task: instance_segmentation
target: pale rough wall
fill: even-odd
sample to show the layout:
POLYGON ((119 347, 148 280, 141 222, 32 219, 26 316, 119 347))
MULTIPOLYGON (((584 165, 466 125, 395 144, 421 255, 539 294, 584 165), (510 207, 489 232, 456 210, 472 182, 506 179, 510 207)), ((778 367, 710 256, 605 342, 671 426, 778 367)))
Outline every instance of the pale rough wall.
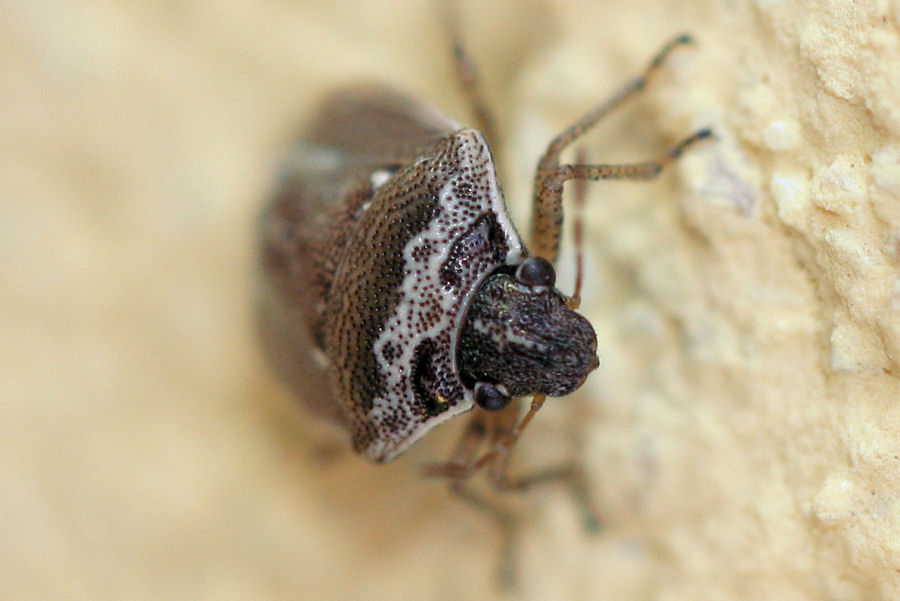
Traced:
MULTIPOLYGON (((391 466, 374 468, 317 440, 317 427, 297 419, 255 353, 249 311, 252 223, 277 153, 323 89, 361 74, 411 90, 462 118, 433 9, 423 2, 348 2, 114 3, 6 3, 0 22, 0 287, 0 320, 5 342, 0 366, 0 588, 5 599, 491 599, 491 568, 497 541, 488 523, 413 474, 422 462, 442 457, 458 426, 447 426, 391 466)), ((580 395, 550 404, 522 444, 520 465, 540 465, 575 452, 583 459, 607 527, 595 538, 582 533, 567 495, 549 488, 528 496, 521 599, 900 599, 900 385, 900 286, 897 265, 900 252, 900 3, 867 1, 481 2, 466 9, 471 49, 480 59, 509 134, 507 192, 515 214, 524 217, 533 158, 552 133, 634 73, 665 39, 685 29, 701 43, 676 59, 642 100, 585 142, 598 161, 649 157, 695 127, 712 124, 720 134, 656 184, 597 184, 590 188, 587 312, 597 327, 604 363, 580 395)))

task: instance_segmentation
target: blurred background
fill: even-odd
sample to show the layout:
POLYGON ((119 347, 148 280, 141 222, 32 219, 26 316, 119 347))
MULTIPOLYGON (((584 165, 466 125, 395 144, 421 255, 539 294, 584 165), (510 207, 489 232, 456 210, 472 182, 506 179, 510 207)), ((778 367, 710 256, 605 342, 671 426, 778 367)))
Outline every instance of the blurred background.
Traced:
MULTIPOLYGON (((42 3, 6 0, 0 20, 0 483, 0 597, 11 600, 64 599, 486 599, 501 595, 493 579, 500 539, 489 521, 416 474, 422 463, 444 459, 462 422, 443 427, 391 465, 375 467, 346 451, 343 439, 299 413, 259 358, 253 328, 254 229, 279 159, 328 88, 364 79, 388 83, 425 99, 456 120, 470 120, 455 83, 437 3, 298 0, 42 3)), ((643 98, 585 143, 592 161, 648 159, 699 126, 718 127, 717 150, 701 149, 659 182, 592 188, 585 310, 598 328, 604 364, 579 394, 549 404, 521 444, 524 467, 575 457, 584 463, 606 527, 596 537, 585 534, 565 490, 543 489, 512 502, 523 514, 519 599, 894 599, 897 518, 895 447, 896 379, 856 328, 838 331, 837 379, 819 376, 836 365, 826 322, 841 303, 815 286, 841 257, 791 245, 817 227, 771 201, 772 162, 791 154, 787 197, 807 202, 791 185, 834 160, 806 146, 824 143, 864 158, 896 142, 896 15, 864 2, 842 17, 795 2, 492 0, 460 3, 464 36, 499 115, 508 203, 524 232, 534 160, 552 136, 639 71, 664 41, 686 30, 701 42, 675 58, 643 98), (883 79, 860 80, 840 49, 841 27, 878 33, 883 79), (847 112, 793 106, 816 96, 817 76, 847 112), (875 489, 882 517, 859 525, 853 515, 871 515, 875 489), (734 304, 709 300, 716 287, 734 290, 734 304), (855 124, 855 133, 825 127, 838 119, 855 124), (880 444, 876 462, 862 438, 880 444), (768 320, 748 326, 734 315, 768 320)), ((881 155, 884 190, 899 180, 893 155, 881 155)), ((882 236, 868 218, 855 222, 862 244, 882 236)))

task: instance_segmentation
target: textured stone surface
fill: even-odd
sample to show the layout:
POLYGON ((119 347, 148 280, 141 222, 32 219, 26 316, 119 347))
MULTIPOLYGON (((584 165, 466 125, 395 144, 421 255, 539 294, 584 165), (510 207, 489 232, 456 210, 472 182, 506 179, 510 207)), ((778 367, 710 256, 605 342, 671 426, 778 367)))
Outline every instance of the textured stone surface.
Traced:
MULTIPOLYGON (((252 230, 278 154, 321 94, 332 85, 364 77, 393 84, 430 99, 449 116, 465 121, 433 8, 424 3, 346 2, 118 3, 7 3, 0 24, 0 262, 2 354, 0 358, 0 582, 6 599, 490 599, 497 538, 489 523, 414 474, 423 462, 443 458, 459 426, 447 425, 390 466, 375 467, 336 449, 334 439, 297 415, 258 357, 251 324, 252 230)), ((883 1, 629 2, 498 2, 468 3, 466 31, 495 101, 502 98, 506 189, 512 212, 524 220, 533 161, 551 135, 638 70, 668 37, 689 30, 700 44, 676 57, 643 98, 584 141, 587 157, 612 161, 649 158, 694 128, 712 124, 719 135, 654 184, 594 184, 589 187, 586 311, 597 329, 603 363, 580 394, 548 404, 522 443, 519 467, 538 466, 575 454, 583 460, 606 525, 598 536, 584 535, 565 491, 548 488, 512 501, 526 512, 521 598, 900 600, 900 278, 900 3, 883 1)))

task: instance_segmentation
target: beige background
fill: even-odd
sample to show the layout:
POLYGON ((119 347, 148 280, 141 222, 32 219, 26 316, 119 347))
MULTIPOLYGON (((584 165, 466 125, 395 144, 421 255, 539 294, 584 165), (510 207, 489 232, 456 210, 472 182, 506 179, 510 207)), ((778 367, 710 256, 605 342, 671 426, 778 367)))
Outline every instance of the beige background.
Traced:
MULTIPOLYGON (((443 457, 461 421, 440 429, 395 464, 376 468, 339 449, 324 431, 299 415, 258 358, 251 323, 253 225, 279 155, 324 89, 363 76, 411 90, 459 120, 467 118, 453 85, 436 7, 420 2, 29 2, 9 0, 0 15, 0 327, 0 588, 3 599, 488 599, 495 595, 492 579, 498 541, 490 523, 415 474, 420 464, 443 457)), ((900 162, 900 2, 851 1, 494 1, 463 4, 467 34, 507 133, 505 176, 511 210, 524 224, 533 161, 550 136, 637 71, 664 40, 686 29, 701 43, 675 58, 642 99, 584 141, 590 158, 611 161, 649 158, 694 128, 712 124, 720 139, 696 150, 656 184, 591 184, 585 310, 598 330, 603 364, 578 395, 551 402, 521 445, 522 470, 571 455, 582 459, 606 526, 598 536, 585 535, 565 491, 545 488, 516 501, 524 516, 520 599, 900 600, 900 162)))

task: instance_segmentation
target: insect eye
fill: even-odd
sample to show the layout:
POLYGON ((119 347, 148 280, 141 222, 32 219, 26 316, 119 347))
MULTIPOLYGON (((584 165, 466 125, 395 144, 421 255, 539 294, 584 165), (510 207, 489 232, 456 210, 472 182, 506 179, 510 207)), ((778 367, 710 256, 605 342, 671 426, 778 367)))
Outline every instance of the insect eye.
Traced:
POLYGON ((480 407, 488 411, 497 411, 506 407, 509 403, 511 398, 502 384, 495 385, 490 383, 482 382, 477 382, 474 387, 474 400, 480 407))
POLYGON ((521 262, 516 270, 515 277, 518 282, 529 287, 544 286, 553 286, 555 283, 555 270, 550 262, 540 257, 530 257, 521 262))

